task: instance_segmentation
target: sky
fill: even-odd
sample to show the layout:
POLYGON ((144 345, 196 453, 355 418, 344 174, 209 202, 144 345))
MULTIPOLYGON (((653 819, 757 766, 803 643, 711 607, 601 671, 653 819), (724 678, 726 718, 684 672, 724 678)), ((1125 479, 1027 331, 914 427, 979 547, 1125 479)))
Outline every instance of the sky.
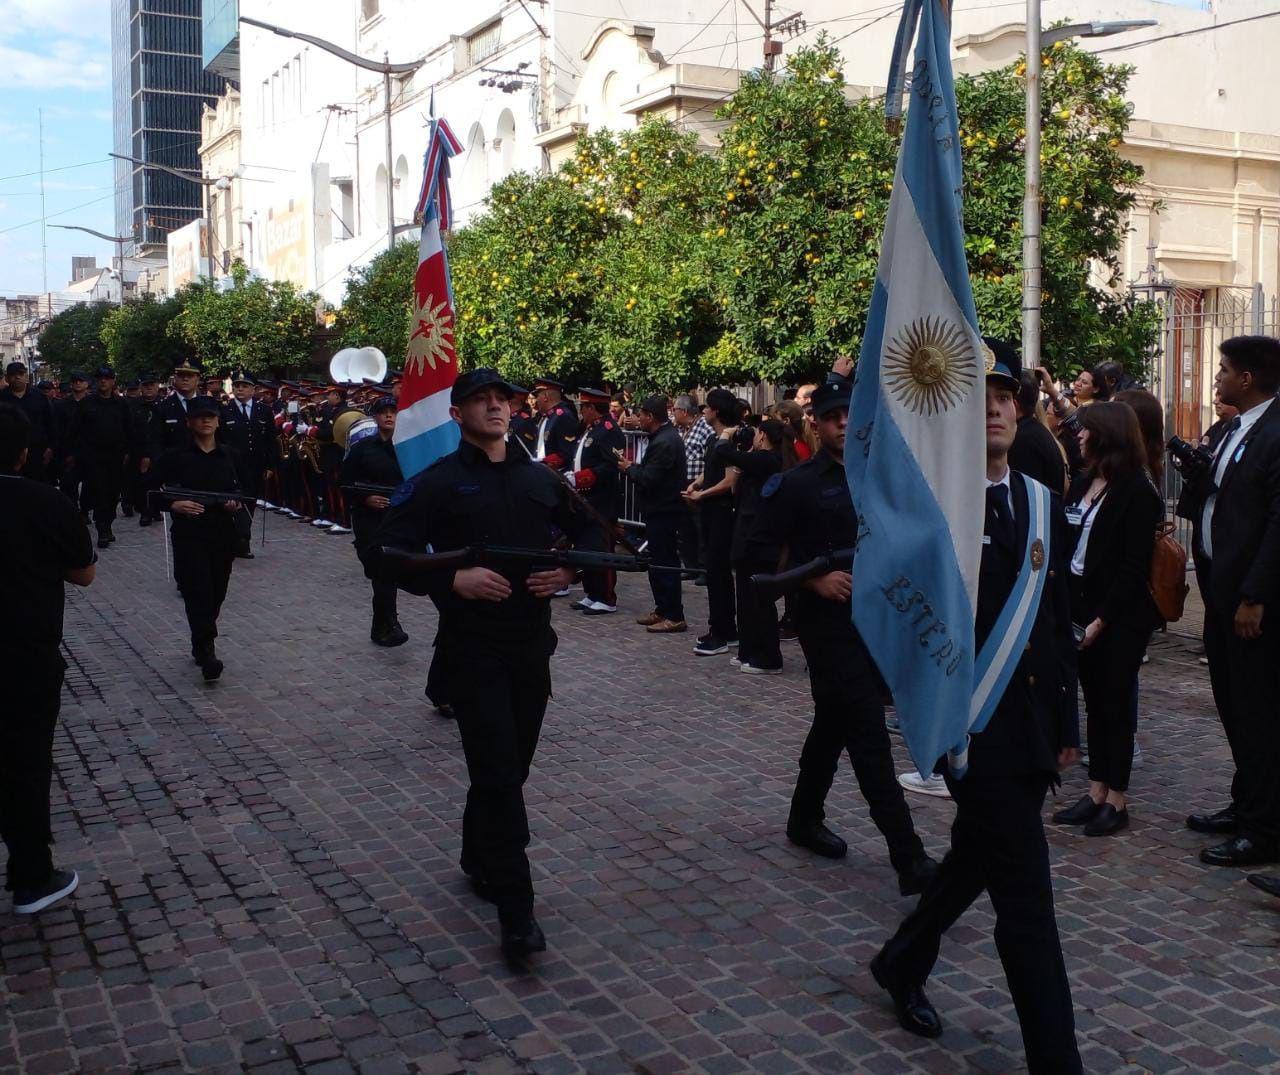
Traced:
MULTIPOLYGON (((0 148, 0 295, 42 292, 39 174, 39 159, 38 110, 43 108, 46 206, 50 223, 83 225, 108 234, 114 234, 112 140, 109 0, 0 0, 0 148)), ((86 234, 48 228, 48 289, 59 290, 69 282, 72 255, 97 256, 99 266, 109 265, 115 247, 86 234)))

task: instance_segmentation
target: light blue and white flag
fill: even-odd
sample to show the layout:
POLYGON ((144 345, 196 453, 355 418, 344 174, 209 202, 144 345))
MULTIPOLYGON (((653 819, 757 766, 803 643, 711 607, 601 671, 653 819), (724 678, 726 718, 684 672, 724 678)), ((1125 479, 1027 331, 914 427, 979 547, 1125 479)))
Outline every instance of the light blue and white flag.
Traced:
POLYGON ((919 772, 928 773, 943 754, 964 749, 974 689, 974 624, 985 510, 985 346, 979 334, 965 256, 961 201, 962 165, 949 48, 949 3, 944 0, 906 0, 889 80, 889 119, 900 117, 905 64, 915 38, 906 123, 882 244, 881 256, 852 396, 846 445, 846 471, 860 527, 853 577, 853 619, 893 693, 906 745, 919 772))

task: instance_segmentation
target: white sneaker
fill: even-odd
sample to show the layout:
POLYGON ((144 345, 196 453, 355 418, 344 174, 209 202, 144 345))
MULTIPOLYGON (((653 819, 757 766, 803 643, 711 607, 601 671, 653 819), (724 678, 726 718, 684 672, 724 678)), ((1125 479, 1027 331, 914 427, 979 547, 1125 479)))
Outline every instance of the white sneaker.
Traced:
POLYGON ((346 534, 352 532, 350 528, 345 527, 340 524, 335 523, 330 527, 328 532, 332 534, 346 534))
POLYGON ((741 669, 742 663, 737 656, 734 656, 729 659, 729 663, 731 666, 741 669))
POLYGON ((1139 742, 1135 739, 1134 749, 1131 764, 1131 768, 1140 768, 1143 764, 1143 753, 1139 742))
POLYGON ((311 525, 317 528, 329 528, 336 525, 333 521, 322 518, 317 518, 312 521, 311 525))
POLYGON ((265 500, 261 499, 255 499, 255 507, 266 509, 270 507, 270 506, 265 500))
POLYGON ((751 675, 780 675, 784 673, 782 667, 771 668, 760 666, 756 666, 746 662, 739 662, 739 672, 751 675))
POLYGON ((24 915, 34 914, 50 906, 75 891, 78 885, 78 874, 74 871, 54 871, 46 883, 38 887, 19 889, 14 892, 13 910, 15 914, 24 915))
POLYGON ((565 587, 565 588, 556 592, 552 596, 555 598, 565 597, 569 595, 571 591, 571 587, 565 587))
POLYGON ((944 779, 941 775, 933 774, 924 778, 914 771, 910 771, 900 774, 897 779, 900 786, 906 791, 929 796, 949 799, 951 796, 944 779))
POLYGON ((590 616, 617 613, 617 605, 610 605, 604 602, 592 600, 588 602, 583 610, 585 614, 590 616))

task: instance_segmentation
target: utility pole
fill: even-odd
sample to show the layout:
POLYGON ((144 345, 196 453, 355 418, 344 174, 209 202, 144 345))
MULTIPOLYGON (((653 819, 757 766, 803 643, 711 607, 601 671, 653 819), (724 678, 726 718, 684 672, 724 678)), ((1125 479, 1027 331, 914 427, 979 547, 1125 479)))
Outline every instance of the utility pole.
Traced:
POLYGON ((388 251, 392 250, 395 245, 394 182, 392 140, 391 70, 388 53, 384 52, 383 70, 384 86, 385 154, 385 165, 387 173, 387 203, 388 251))
POLYGON ((763 17, 754 10, 748 0, 742 0, 743 5, 761 27, 764 35, 763 54, 763 66, 766 71, 775 70, 776 59, 783 51, 782 42, 775 38, 775 31, 792 37, 805 31, 806 24, 802 14, 798 11, 784 17, 775 22, 773 18, 773 8, 774 0, 763 0, 763 17))
POLYGON ((764 0, 764 7, 763 28, 764 32, 763 57, 765 70, 773 71, 775 67, 775 55, 772 19, 772 0, 764 0))

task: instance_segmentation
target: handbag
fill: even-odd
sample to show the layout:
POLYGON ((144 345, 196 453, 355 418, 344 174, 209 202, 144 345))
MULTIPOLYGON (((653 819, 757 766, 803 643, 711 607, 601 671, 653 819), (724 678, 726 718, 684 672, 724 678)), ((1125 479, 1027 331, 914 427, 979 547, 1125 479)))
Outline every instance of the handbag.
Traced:
POLYGON ((1186 597, 1189 591, 1186 575, 1187 554, 1183 546, 1173 537, 1175 523, 1164 521, 1157 526, 1148 581, 1149 591, 1160 617, 1167 623, 1177 622, 1183 615, 1186 597))

